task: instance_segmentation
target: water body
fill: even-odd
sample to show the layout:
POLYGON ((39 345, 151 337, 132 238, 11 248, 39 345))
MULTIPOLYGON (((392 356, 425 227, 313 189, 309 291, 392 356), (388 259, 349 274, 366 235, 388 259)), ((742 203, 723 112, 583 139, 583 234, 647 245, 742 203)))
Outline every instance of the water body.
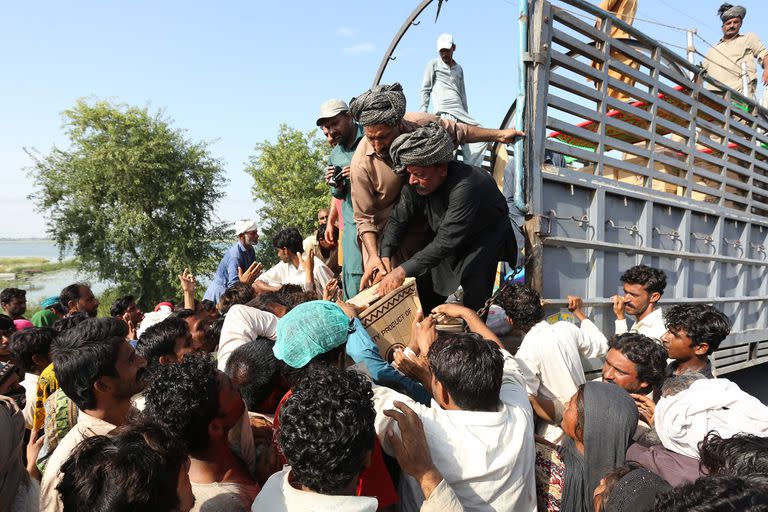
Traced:
MULTIPOLYGON (((59 261, 59 251, 57 246, 52 240, 32 239, 25 240, 0 240, 0 258, 25 257, 40 257, 45 258, 51 261, 59 261)), ((71 251, 64 254, 63 260, 72 257, 71 251)))
MULTIPOLYGON (((101 294, 110 284, 109 282, 90 279, 89 276, 74 269, 64 269, 59 271, 29 276, 19 287, 27 291, 27 300, 31 303, 35 303, 49 296, 58 295, 63 288, 74 282, 89 282, 95 295, 101 294)), ((0 258, 40 257, 53 261, 59 261, 59 249, 52 240, 0 240, 0 258)), ((71 253, 65 253, 63 259, 71 258, 71 253)))

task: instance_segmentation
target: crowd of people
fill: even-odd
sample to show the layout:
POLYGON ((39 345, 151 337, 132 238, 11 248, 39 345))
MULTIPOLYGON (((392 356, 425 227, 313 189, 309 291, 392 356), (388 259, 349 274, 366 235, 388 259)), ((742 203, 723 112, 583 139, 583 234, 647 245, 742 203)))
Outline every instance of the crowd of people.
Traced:
POLYGON ((113 302, 109 317, 96 318, 98 303, 87 284, 77 282, 46 302, 56 319, 37 314, 33 327, 21 323, 27 306, 23 291, 3 289, 0 356, 0 510, 301 511, 305 510, 506 511, 531 510, 600 511, 768 510, 768 407, 725 378, 715 378, 709 356, 730 333, 730 319, 709 304, 679 304, 661 309, 658 303, 667 284, 663 271, 639 264, 623 273, 624 295, 614 297, 617 333, 603 333, 585 314, 580 297, 568 296, 569 308, 579 323, 548 321, 540 295, 525 285, 504 286, 493 300, 506 319, 506 329, 491 328, 474 310, 457 303, 442 303, 414 321, 408 348, 387 362, 358 317, 362 309, 341 299, 337 284, 330 279, 318 297, 315 287, 286 283, 266 292, 240 282, 225 290, 216 306, 194 299, 196 280, 186 269, 179 277, 182 300, 163 302, 144 316, 130 295, 113 302), (603 359, 602 378, 588 381, 581 361, 603 359), (436 324, 445 317, 463 320, 465 332, 439 330, 436 324), (635 320, 628 329, 626 314, 635 320))
POLYGON ((454 38, 445 34, 438 39, 439 62, 430 62, 424 81, 435 103, 464 109, 451 117, 407 112, 400 85, 377 86, 346 103, 338 99, 322 103, 317 121, 333 148, 326 176, 334 201, 318 214, 318 229, 306 237, 287 226, 271 240, 280 262, 266 271, 254 257, 259 228, 253 219, 236 222, 237 241, 228 249, 201 301, 195 277, 186 268, 179 276, 180 299, 163 301, 144 315, 131 294, 116 299, 106 317, 97 318, 99 303, 87 283, 74 283, 41 303, 42 309, 27 320, 25 291, 8 287, 0 295, 0 511, 370 511, 603 511, 768 510, 768 407, 726 378, 716 378, 710 357, 731 331, 729 317, 705 303, 659 305, 667 285, 664 271, 640 264, 622 273, 623 294, 613 297, 615 332, 604 332, 587 317, 581 297, 567 296, 574 321, 550 321, 539 293, 526 285, 505 283, 492 295, 499 260, 514 265, 519 254, 506 200, 486 171, 453 159, 456 146, 467 143, 515 140, 522 132, 484 129, 466 115, 466 99, 450 100, 449 82, 462 76, 453 60, 454 38), (400 287, 407 277, 415 277, 423 309, 415 318, 406 348, 387 361, 359 318, 363 309, 348 300, 375 283, 381 296, 400 287), (591 380, 585 375, 583 360, 602 361, 602 378, 591 380), (501 324, 477 314, 490 297, 501 324), (462 323, 464 330, 438 328, 445 317, 462 323))

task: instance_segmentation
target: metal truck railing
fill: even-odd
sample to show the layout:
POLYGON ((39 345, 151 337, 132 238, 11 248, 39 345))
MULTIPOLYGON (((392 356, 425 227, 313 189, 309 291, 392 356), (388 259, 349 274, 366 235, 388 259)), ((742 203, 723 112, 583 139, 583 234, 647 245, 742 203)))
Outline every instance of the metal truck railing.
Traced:
POLYGON ((746 97, 707 78, 699 68, 621 20, 582 0, 564 0, 561 8, 547 1, 533 0, 528 7, 528 51, 525 55, 527 94, 525 151, 515 156, 524 159, 528 249, 532 257, 526 277, 554 307, 563 307, 566 294, 585 296, 598 326, 608 335, 614 331, 609 297, 621 292, 619 278, 623 270, 641 262, 663 269, 669 280, 661 305, 692 302, 713 303, 733 320, 733 332, 713 357, 716 370, 720 374, 768 361, 768 260, 765 247, 768 237, 768 112, 746 97))

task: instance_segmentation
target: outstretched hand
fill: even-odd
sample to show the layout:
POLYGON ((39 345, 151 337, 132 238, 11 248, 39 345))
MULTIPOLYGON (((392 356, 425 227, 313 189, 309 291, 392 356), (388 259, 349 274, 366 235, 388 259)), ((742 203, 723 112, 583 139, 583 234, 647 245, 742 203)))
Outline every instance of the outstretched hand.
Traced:
POLYGON ((399 401, 393 401, 394 408, 383 411, 385 415, 396 421, 401 434, 398 438, 391 426, 387 430, 387 440, 403 471, 416 479, 427 499, 443 478, 433 464, 422 422, 418 415, 407 405, 399 401))
POLYGON ((413 321, 409 346, 415 353, 423 355, 427 354, 432 344, 437 338, 437 332, 435 320, 430 316, 424 317, 423 313, 420 309, 413 321))
POLYGON ((184 293, 194 293, 196 285, 196 282, 194 276, 190 271, 189 268, 185 268, 182 273, 178 276, 180 282, 181 288, 184 293))
POLYGON ((499 142, 505 143, 509 143, 513 142, 516 138, 525 136, 525 132, 513 129, 505 129, 503 130, 499 130, 499 142))
POLYGON ((323 300, 335 302, 339 298, 341 290, 338 285, 338 280, 335 278, 328 280, 323 290, 323 300))
POLYGON ((259 276, 262 272, 262 265, 254 261, 245 271, 240 267, 238 265, 238 277, 241 283, 248 284, 252 284, 259 276))
POLYGON ((364 271, 360 284, 360 289, 361 291, 381 281, 387 274, 389 269, 382 259, 378 257, 372 257, 369 261, 364 271))

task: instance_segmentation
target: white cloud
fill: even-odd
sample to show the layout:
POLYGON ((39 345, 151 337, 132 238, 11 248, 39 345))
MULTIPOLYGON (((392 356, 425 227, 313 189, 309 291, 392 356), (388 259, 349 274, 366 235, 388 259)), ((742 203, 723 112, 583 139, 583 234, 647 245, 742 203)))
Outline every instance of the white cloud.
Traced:
POLYGON ((356 56, 365 54, 373 52, 375 49, 374 43, 367 42, 366 43, 362 43, 351 46, 345 47, 342 49, 342 53, 347 56, 356 56))
POLYGON ((350 38, 354 37, 358 34, 358 30, 349 27, 343 26, 342 26, 337 29, 336 34, 341 37, 350 38))

